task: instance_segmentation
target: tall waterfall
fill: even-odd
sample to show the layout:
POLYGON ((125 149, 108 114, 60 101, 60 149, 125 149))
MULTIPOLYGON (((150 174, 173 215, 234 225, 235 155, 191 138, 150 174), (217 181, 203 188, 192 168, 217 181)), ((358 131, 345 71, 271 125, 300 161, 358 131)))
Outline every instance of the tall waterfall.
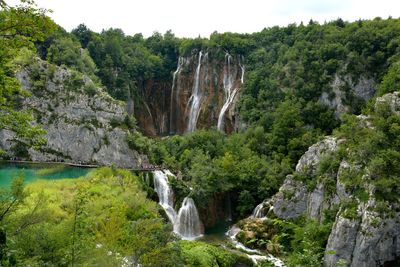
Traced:
POLYGON ((178 215, 173 207, 174 203, 173 196, 174 198, 174 193, 168 182, 168 176, 174 176, 170 171, 166 170, 167 171, 154 171, 154 184, 155 190, 159 198, 159 203, 165 211, 169 219, 173 225, 174 231, 176 233, 184 239, 191 240, 195 239, 201 236, 203 232, 202 223, 200 220, 197 209, 194 202, 192 198, 186 197, 183 201, 182 206, 179 210, 178 215))
POLYGON ((187 132, 191 132, 195 130, 196 128, 198 118, 200 109, 200 104, 201 96, 199 88, 200 86, 200 77, 201 67, 202 57, 203 55, 201 50, 199 54, 198 64, 196 70, 194 78, 194 82, 191 96, 189 99, 190 110, 189 111, 189 119, 188 123, 187 132))
POLYGON ((157 170, 153 172, 154 174, 154 184, 155 190, 159 198, 159 203, 163 208, 172 224, 174 224, 176 219, 176 212, 173 207, 173 191, 168 182, 167 174, 161 171, 157 170))
POLYGON ((195 239, 202 236, 202 225, 198 213, 197 209, 194 202, 192 198, 186 197, 183 202, 178 214, 176 222, 174 226, 174 231, 180 235, 185 239, 195 239))
POLYGON ((241 67, 241 82, 243 85, 244 81, 245 68, 242 62, 243 60, 244 62, 243 56, 239 56, 239 62, 238 60, 239 64, 238 62, 240 69, 241 67))
POLYGON ((176 70, 173 74, 173 79, 171 91, 170 110, 170 130, 171 134, 174 130, 173 127, 174 123, 177 118, 177 111, 176 106, 178 102, 179 104, 179 92, 180 86, 179 86, 177 81, 177 77, 181 71, 184 63, 185 63, 185 58, 181 57, 179 57, 178 61, 178 65, 176 70))
MULTIPOLYGON (((231 65, 232 57, 227 53, 226 52, 225 59, 224 75, 223 86, 225 98, 225 101, 223 105, 219 114, 217 126, 218 130, 223 131, 224 131, 224 119, 225 113, 228 108, 232 102, 233 102, 238 91, 238 88, 233 88, 234 81, 236 72, 232 73, 231 65)), ((242 68, 242 80, 243 78, 244 68, 240 67, 242 68)))

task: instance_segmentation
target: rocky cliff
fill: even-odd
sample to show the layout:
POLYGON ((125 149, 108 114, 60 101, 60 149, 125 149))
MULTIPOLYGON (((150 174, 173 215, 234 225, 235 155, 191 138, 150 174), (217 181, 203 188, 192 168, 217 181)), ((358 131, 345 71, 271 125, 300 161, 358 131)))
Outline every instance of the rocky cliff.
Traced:
MULTIPOLYGON (((312 146, 308 150, 300 159, 296 167, 296 172, 286 178, 278 193, 269 200, 265 201, 258 212, 264 216, 289 220, 304 216, 322 223, 328 211, 336 214, 326 246, 324 260, 324 266, 398 266, 400 258, 400 212, 399 197, 395 191, 387 189, 396 200, 389 201, 379 195, 376 181, 384 177, 378 177, 371 169, 375 166, 367 165, 358 157, 354 157, 357 152, 353 146, 349 146, 347 139, 329 136, 312 146)), ((380 109, 385 110, 385 116, 390 116, 390 112, 396 116, 400 115, 400 95, 397 91, 383 96, 376 99, 375 112, 380 109)), ((359 129, 368 129, 374 132, 376 128, 370 116, 361 115, 356 117, 356 124, 359 129)), ((364 155, 365 158, 372 155, 364 155)))
POLYGON ((7 151, 9 157, 17 156, 35 161, 62 161, 78 163, 108 165, 114 164, 120 167, 134 167, 147 158, 128 148, 125 140, 127 132, 124 122, 126 117, 125 104, 115 100, 93 83, 91 79, 77 72, 65 68, 57 67, 37 59, 33 63, 23 68, 17 73, 17 77, 25 89, 32 94, 21 100, 21 108, 32 110, 37 124, 41 124, 48 133, 44 136, 48 144, 38 150, 31 148, 27 151, 15 151, 13 147, 16 141, 13 133, 5 130, 0 131, 1 138, 0 147, 7 151))
POLYGON ((237 127, 237 115, 235 111, 235 104, 238 99, 240 89, 244 79, 244 71, 243 58, 239 55, 233 55, 217 50, 210 51, 193 51, 191 55, 179 57, 177 68, 173 74, 172 83, 165 83, 150 81, 145 82, 142 89, 142 100, 135 105, 134 113, 138 120, 141 127, 147 134, 156 135, 192 132, 195 129, 215 127, 222 131, 231 132, 237 127))

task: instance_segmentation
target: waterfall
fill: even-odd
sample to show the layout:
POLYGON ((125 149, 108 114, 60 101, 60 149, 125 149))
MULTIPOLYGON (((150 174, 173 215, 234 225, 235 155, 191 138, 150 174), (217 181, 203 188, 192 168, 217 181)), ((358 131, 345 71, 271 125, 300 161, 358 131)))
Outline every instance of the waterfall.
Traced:
POLYGON ((159 203, 163 208, 172 224, 174 224, 176 219, 176 212, 173 207, 173 193, 172 189, 169 184, 168 181, 167 173, 162 172, 162 171, 157 170, 153 172, 154 176, 154 184, 155 190, 159 198, 159 203))
POLYGON ((173 196, 174 198, 174 193, 168 182, 168 176, 174 176, 169 170, 161 171, 153 171, 154 177, 154 184, 155 190, 159 198, 159 204, 162 206, 174 228, 174 232, 181 236, 183 239, 192 240, 202 236, 203 230, 202 223, 200 220, 197 209, 194 202, 192 198, 186 197, 183 201, 182 206, 179 210, 178 215, 177 214, 173 207, 174 203, 173 196))
POLYGON ((186 197, 183 202, 178 214, 176 222, 174 226, 174 231, 178 234, 184 239, 192 240, 202 236, 202 224, 199 217, 197 209, 194 202, 192 198, 186 197))
MULTIPOLYGON (((233 87, 234 79, 235 79, 234 75, 232 75, 231 67, 231 63, 232 57, 227 53, 226 52, 225 59, 224 76, 223 85, 225 100, 218 117, 217 129, 221 131, 224 131, 224 119, 225 113, 228 108, 232 102, 233 102, 238 91, 238 88, 231 88, 233 87)), ((242 77, 243 75, 243 69, 241 66, 242 70, 242 77)))
POLYGON ((265 217, 265 215, 263 211, 264 207, 264 203, 261 203, 257 205, 253 211, 253 212, 251 216, 251 218, 261 218, 265 217))
POLYGON ((177 77, 181 71, 185 60, 183 57, 179 57, 178 61, 178 65, 176 70, 173 74, 173 79, 171 91, 170 108, 170 132, 173 133, 173 126, 177 119, 176 108, 179 102, 179 86, 177 82, 177 77), (175 90, 175 86, 176 88, 176 93, 175 90), (175 99, 175 104, 174 102, 175 99))
POLYGON ((199 91, 201 66, 202 56, 202 51, 200 51, 199 54, 199 59, 194 78, 194 82, 191 96, 189 99, 190 110, 189 111, 189 119, 188 123, 187 132, 191 132, 195 130, 196 128, 198 118, 200 109, 200 105, 201 95, 199 91))
MULTIPOLYGON (((285 267, 284 262, 278 258, 277 258, 272 255, 263 253, 259 250, 249 248, 237 240, 237 236, 241 230, 237 225, 233 225, 226 233, 230 240, 233 245, 238 249, 244 252, 253 262, 255 266, 260 266, 260 263, 264 261, 268 261, 277 267, 285 267)), ((254 219, 258 218, 262 219, 266 219, 264 212, 264 209, 269 206, 269 212, 274 207, 269 205, 269 202, 263 202, 257 205, 252 214, 248 219, 254 219)))
POLYGON ((235 225, 233 225, 227 232, 226 234, 230 239, 232 243, 235 247, 236 248, 244 252, 248 258, 250 258, 253 262, 255 267, 256 266, 260 266, 260 262, 267 261, 273 264, 274 266, 279 267, 285 267, 285 265, 282 260, 279 259, 269 254, 267 255, 262 255, 264 254, 260 251, 255 249, 251 249, 247 247, 238 241, 236 237, 241 230, 240 228, 235 225))
POLYGON ((239 58, 238 62, 240 69, 241 67, 241 82, 243 85, 244 81, 245 68, 242 62, 243 60, 243 56, 242 56, 240 57, 239 58))

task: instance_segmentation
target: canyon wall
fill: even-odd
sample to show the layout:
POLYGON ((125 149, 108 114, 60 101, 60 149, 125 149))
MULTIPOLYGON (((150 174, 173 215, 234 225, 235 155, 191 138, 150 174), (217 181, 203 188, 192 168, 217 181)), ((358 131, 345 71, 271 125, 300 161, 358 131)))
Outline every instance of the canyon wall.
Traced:
POLYGON ((238 99, 240 89, 244 81, 245 70, 243 63, 243 57, 239 55, 230 55, 229 53, 216 50, 210 51, 193 51, 190 56, 179 57, 178 64, 170 83, 164 82, 146 81, 141 90, 142 101, 135 105, 134 112, 140 126, 146 134, 152 135, 180 134, 199 129, 215 127, 222 131, 229 133, 234 131, 237 127, 237 115, 235 111, 235 105, 238 99))

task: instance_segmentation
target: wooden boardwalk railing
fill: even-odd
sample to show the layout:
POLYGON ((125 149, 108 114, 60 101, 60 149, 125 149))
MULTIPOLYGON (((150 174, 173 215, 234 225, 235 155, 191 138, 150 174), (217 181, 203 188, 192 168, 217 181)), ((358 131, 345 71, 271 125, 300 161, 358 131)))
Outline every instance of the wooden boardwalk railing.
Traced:
MULTIPOLYGON (((0 164, 2 162, 11 163, 15 163, 36 164, 49 164, 47 165, 56 164, 62 164, 73 167, 90 168, 96 168, 106 166, 106 165, 87 164, 79 162, 78 163, 68 162, 42 162, 36 161, 16 160, 0 160, 0 164)), ((134 168, 128 168, 128 170, 137 171, 148 171, 163 170, 167 168, 160 166, 148 164, 143 164, 139 166, 134 168)))

